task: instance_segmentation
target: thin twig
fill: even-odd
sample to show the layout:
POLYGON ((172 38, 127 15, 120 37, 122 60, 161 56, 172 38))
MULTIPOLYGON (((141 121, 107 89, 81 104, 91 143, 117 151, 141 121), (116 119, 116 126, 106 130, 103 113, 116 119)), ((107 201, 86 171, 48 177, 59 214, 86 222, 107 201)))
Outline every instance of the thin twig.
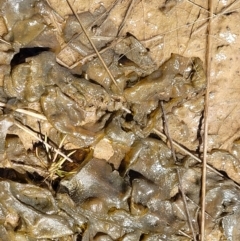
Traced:
MULTIPOLYGON (((42 120, 47 120, 47 119, 44 115, 37 113, 36 113, 32 111, 19 108, 18 108, 14 110, 13 108, 14 111, 28 115, 42 120)), ((0 102, 0 107, 8 107, 8 105, 2 102, 0 102)))
MULTIPOLYGON (((58 56, 56 58, 57 62, 62 65, 69 69, 73 69, 74 68, 78 65, 80 64, 84 64, 89 58, 95 57, 98 55, 94 52, 93 54, 90 54, 84 57, 70 66, 62 61, 58 56)), ((100 21, 104 16, 109 14, 109 13, 117 3, 120 0, 116 0, 108 9, 99 16, 90 24, 85 27, 86 29, 90 29, 100 21)), ((62 49, 65 48, 72 42, 81 36, 83 32, 80 32, 72 37, 63 47, 62 45, 62 49)), ((107 50, 110 46, 105 48, 98 52, 101 54, 107 50)))
MULTIPOLYGON (((195 160, 200 163, 202 163, 202 160, 193 154, 185 148, 180 145, 174 140, 172 138, 172 142, 175 147, 177 147, 178 150, 186 154, 191 157, 195 160)), ((159 136, 163 141, 166 141, 167 139, 166 135, 164 134, 160 131, 155 128, 153 128, 153 132, 159 136)), ((207 163, 207 168, 215 173, 220 176, 224 178, 224 175, 208 164, 207 163)), ((240 185, 232 180, 232 179, 228 177, 229 179, 233 181, 233 183, 236 187, 240 189, 240 185)))
POLYGON ((120 92, 121 90, 118 85, 116 81, 106 64, 102 58, 100 54, 95 45, 89 36, 84 26, 83 26, 79 17, 75 10, 73 8, 70 2, 68 1, 70 0, 66 0, 71 10, 74 14, 78 21, 83 31, 91 45, 96 53, 98 57, 108 74, 112 81, 120 92))
POLYGON ((117 34, 118 36, 121 35, 122 30, 125 23, 130 14, 135 3, 135 0, 131 0, 131 2, 128 8, 127 7, 127 11, 122 22, 121 23, 118 30, 118 34, 117 34))
MULTIPOLYGON (((186 199, 189 201, 198 208, 199 211, 201 208, 199 205, 190 198, 187 196, 186 195, 186 199)), ((209 213, 205 211, 205 215, 206 215, 210 218, 211 218, 215 223, 216 219, 212 217, 209 213)))
POLYGON ((209 10, 210 14, 209 14, 208 35, 207 39, 206 58, 206 62, 207 82, 205 98, 204 119, 204 129, 203 150, 203 155, 202 174, 201 195, 201 220, 200 239, 202 241, 204 241, 205 235, 205 209, 206 189, 206 182, 207 162, 207 158, 208 138, 208 120, 209 100, 210 79, 211 69, 211 45, 212 25, 213 9, 213 5, 212 0, 208 1, 209 6, 209 10))
POLYGON ((0 38, 0 42, 2 42, 11 46, 11 43, 8 42, 1 37, 0 38))
POLYGON ((195 30, 192 32, 192 36, 198 33, 204 27, 205 27, 208 22, 208 20, 214 20, 218 17, 227 13, 228 13, 228 10, 232 7, 238 2, 236 1, 234 1, 234 2, 230 4, 225 8, 218 13, 213 15, 212 17, 203 18, 188 24, 189 25, 184 24, 182 25, 165 32, 159 34, 148 39, 143 39, 138 41, 144 42, 145 44, 149 42, 156 41, 163 38, 166 34, 171 33, 178 30, 178 29, 185 28, 186 26, 188 27, 197 23, 204 22, 204 23, 195 30))
MULTIPOLYGON (((159 34, 148 39, 139 40, 142 42, 146 43, 158 40, 162 38, 167 34, 174 32, 182 28, 185 28, 186 26, 186 24, 182 24, 184 25, 180 25, 179 27, 171 29, 170 30, 159 34)), ((202 19, 200 19, 198 20, 188 24, 187 27, 188 25, 188 27, 200 22, 203 22, 209 20, 209 17, 206 18, 202 19)))
MULTIPOLYGON (((179 170, 177 168, 177 173, 179 184, 179 189, 181 193, 185 209, 188 222, 189 226, 193 236, 193 240, 196 241, 196 235, 193 227, 192 220, 187 204, 186 197, 183 188, 181 177, 179 170)), ((171 137, 169 133, 168 122, 167 124, 166 114, 164 108, 163 101, 160 101, 161 106, 163 115, 164 127, 166 135, 169 141, 172 154, 174 162, 176 163, 177 161, 173 144, 171 137)))
POLYGON ((192 237, 187 234, 184 232, 180 230, 178 232, 182 235, 186 237, 191 239, 192 241, 192 237))
POLYGON ((48 120, 47 119, 44 115, 37 113, 35 113, 35 112, 23 109, 16 109, 15 111, 20 113, 28 115, 34 117, 38 119, 44 120, 48 120))
MULTIPOLYGON (((97 55, 94 51, 94 53, 88 55, 84 57, 70 66, 61 61, 57 56, 57 62, 61 64, 69 69, 72 69, 76 67, 77 65, 82 64, 82 65, 87 61, 90 59, 91 59, 97 56, 97 55)), ((112 41, 110 45, 100 50, 99 53, 101 54, 105 52, 110 49, 111 49, 116 45, 123 40, 123 38, 119 38, 115 41, 112 41)))
POLYGON ((32 136, 37 140, 41 142, 48 148, 52 150, 63 157, 70 162, 73 162, 70 158, 59 150, 55 148, 39 137, 31 130, 25 126, 20 123, 16 121, 15 120, 14 124, 24 131, 32 136))
MULTIPOLYGON (((172 142, 174 145, 176 147, 181 151, 185 153, 200 163, 202 163, 202 160, 200 159, 189 151, 180 145, 175 141, 172 138, 172 142)), ((155 128, 153 130, 155 134, 156 134, 161 137, 164 141, 167 140, 166 134, 165 136, 161 131, 160 131, 155 128)), ((222 177, 224 176, 219 172, 213 168, 209 165, 207 165, 208 168, 214 172, 222 177)))
MULTIPOLYGON (((61 149, 67 136, 68 135, 64 135, 64 136, 61 141, 58 147, 58 149, 61 149)), ((54 163, 56 161, 58 154, 57 152, 56 152, 52 161, 54 163)))
MULTIPOLYGON (((191 1, 192 0, 188 0, 186 1, 193 5, 201 9, 202 10, 203 10, 208 13, 210 13, 209 10, 196 3, 191 1)), ((217 15, 213 14, 214 17, 217 15)))
MULTIPOLYGON (((235 5, 237 1, 235 1, 233 2, 226 7, 227 8, 222 9, 219 13, 215 14, 213 14, 213 16, 212 20, 214 21, 218 17, 227 13, 228 13, 228 10, 235 5)), ((195 30, 194 31, 192 34, 192 36, 194 35, 204 28, 208 23, 208 21, 207 21, 204 23, 195 30)))

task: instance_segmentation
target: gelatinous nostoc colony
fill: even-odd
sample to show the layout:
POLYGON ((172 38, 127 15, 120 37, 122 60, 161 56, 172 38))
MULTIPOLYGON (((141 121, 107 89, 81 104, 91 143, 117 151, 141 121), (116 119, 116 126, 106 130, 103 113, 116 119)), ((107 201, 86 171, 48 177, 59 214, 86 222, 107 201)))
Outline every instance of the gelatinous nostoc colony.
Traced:
MULTIPOLYGON (((198 134, 200 120, 204 106, 204 93, 206 82, 202 61, 196 57, 188 58, 174 53, 158 68, 152 59, 148 50, 133 36, 127 36, 120 41, 116 40, 118 29, 105 13, 106 9, 102 5, 94 13, 86 12, 78 15, 116 81, 117 86, 113 82, 92 48, 74 16, 69 16, 65 21, 58 19, 61 31, 57 31, 50 17, 53 12, 51 8, 45 1, 27 0, 18 1, 20 8, 15 7, 12 1, 4 0, 0 4, 6 23, 6 39, 11 45, 0 45, 1 51, 9 57, 2 61, 1 70, 2 85, 0 89, 0 100, 6 107, 0 114, 0 145, 1 169, 7 167, 22 178, 20 183, 7 180, 0 180, 0 203, 3 222, 0 225, 0 236, 5 240, 59 239, 69 237, 69 240, 108 240, 187 240, 178 230, 182 230, 191 237, 183 203, 178 187, 179 183, 176 169, 180 171, 184 190, 189 199, 189 210, 193 220, 193 226, 197 233, 199 229, 198 222, 201 170, 192 158, 187 157, 182 153, 178 155, 179 163, 174 162, 170 148, 156 135, 155 130, 162 130, 162 112, 159 102, 163 100, 171 137, 194 152, 199 146, 198 134), (53 144, 60 143, 64 133, 67 137, 66 143, 77 151, 71 158, 76 161, 68 165, 56 159, 52 162, 54 155, 42 145, 32 150, 27 150, 15 130, 8 134, 15 120, 25 123, 24 115, 17 115, 14 110, 36 105, 46 119, 40 123, 49 127, 48 135, 53 144), (53 196, 50 191, 40 187, 49 177, 53 167, 58 167, 53 173, 51 181, 59 180, 58 187, 53 196), (22 51, 26 53, 26 48, 34 52, 26 56, 21 56, 22 51), (40 45, 40 52, 35 52, 40 45), (39 178, 41 183, 36 183, 39 178)), ((240 207, 239 203, 240 193, 230 180, 226 181, 222 176, 209 172, 207 180, 208 191, 206 196, 207 230, 216 230, 217 224, 227 237, 240 232, 234 225, 238 220, 240 207)), ((223 157, 228 160, 227 164, 233 166, 238 174, 237 158, 227 152, 215 151, 208 157, 211 163, 223 157)), ((235 153, 239 154, 239 143, 235 143, 235 153)), ((231 171, 232 179, 236 178, 231 171)), ((165 11, 172 9, 170 5, 165 11)))
MULTIPOLYGON (((158 69, 149 75, 140 79, 134 83, 130 82, 127 77, 121 79, 120 86, 123 87, 121 92, 115 93, 110 89, 106 89, 102 86, 98 84, 88 80, 74 76, 65 68, 56 63, 54 53, 47 51, 36 56, 28 58, 26 62, 18 65, 13 68, 10 74, 4 77, 4 90, 8 97, 15 98, 24 103, 31 102, 40 102, 43 113, 51 124, 58 130, 66 134, 81 138, 85 138, 86 146, 90 144, 101 130, 105 127, 105 123, 111 118, 111 113, 121 112, 124 116, 127 108, 133 116, 133 121, 130 125, 136 125, 135 130, 140 124, 142 129, 146 127, 149 120, 149 115, 153 113, 158 108, 159 100, 171 100, 172 108, 187 99, 196 96, 199 92, 205 88, 205 79, 201 65, 201 61, 197 58, 185 58, 178 55, 174 55, 158 69)), ((99 75, 106 74, 104 68, 91 69, 99 75)), ((126 126, 131 123, 125 123, 126 126)))

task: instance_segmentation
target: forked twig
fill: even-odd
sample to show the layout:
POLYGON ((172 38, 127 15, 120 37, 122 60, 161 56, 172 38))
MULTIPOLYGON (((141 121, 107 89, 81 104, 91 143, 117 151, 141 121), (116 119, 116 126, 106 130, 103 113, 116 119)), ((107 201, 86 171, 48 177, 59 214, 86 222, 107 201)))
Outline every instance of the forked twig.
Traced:
MULTIPOLYGON (((177 168, 177 173, 179 184, 179 189, 181 193, 185 209, 188 222, 190 228, 193 236, 193 240, 196 241, 196 235, 193 226, 192 221, 187 204, 186 197, 183 188, 182 184, 181 177, 179 170, 177 168)), ((163 124, 166 135, 170 144, 170 146, 174 162, 176 163, 177 161, 173 144, 171 137, 169 133, 168 123, 167 122, 166 115, 163 104, 163 101, 160 101, 161 106, 163 115, 163 120, 164 124, 163 124)))
POLYGON ((204 241, 205 235, 205 209, 206 189, 206 182, 207 162, 207 158, 208 138, 208 120, 209 100, 210 77, 211 73, 211 45, 212 25, 213 9, 213 5, 212 0, 208 0, 209 10, 209 15, 208 34, 207 39, 206 58, 206 62, 207 82, 205 98, 204 119, 204 129, 203 150, 203 154, 202 175, 201 196, 201 225, 200 233, 201 235, 199 240, 204 241))
POLYGON ((55 148, 39 137, 31 130, 17 121, 15 121, 14 124, 21 129, 32 136, 37 140, 43 143, 46 147, 47 148, 51 149, 52 150, 56 153, 60 155, 64 158, 70 162, 73 162, 72 159, 71 159, 66 155, 60 151, 61 150, 55 148))
POLYGON ((75 10, 73 8, 70 2, 68 1, 70 0, 66 0, 71 10, 77 19, 83 31, 91 45, 96 53, 98 57, 108 74, 112 81, 120 92, 121 90, 118 85, 116 81, 106 64, 100 54, 92 40, 89 36, 84 26, 83 26, 79 17, 75 10))

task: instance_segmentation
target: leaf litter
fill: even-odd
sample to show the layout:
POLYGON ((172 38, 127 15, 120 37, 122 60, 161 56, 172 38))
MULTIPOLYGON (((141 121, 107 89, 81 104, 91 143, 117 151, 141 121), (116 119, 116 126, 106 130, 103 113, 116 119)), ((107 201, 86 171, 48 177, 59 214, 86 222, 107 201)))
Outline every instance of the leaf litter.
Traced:
POLYGON ((205 232, 205 240, 239 240, 239 153, 238 92, 237 81, 238 77, 237 54, 239 33, 233 24, 238 18, 238 1, 213 1, 211 52, 212 59, 209 88, 209 105, 207 147, 206 191, 204 200, 205 216, 204 232, 201 229, 201 180, 202 176, 201 161, 203 150, 204 97, 206 88, 205 62, 206 48, 206 29, 209 19, 207 1, 154 1, 150 3, 143 1, 88 1, 71 3, 72 12, 66 1, 50 1, 20 0, 17 8, 14 1, 5 0, 1 2, 0 38, 1 60, 1 89, 0 93, 1 109, 0 127, 1 131, 0 155, 1 195, 0 199, 1 215, 0 236, 3 240, 195 240, 205 232), (164 100, 164 110, 160 105, 164 100))

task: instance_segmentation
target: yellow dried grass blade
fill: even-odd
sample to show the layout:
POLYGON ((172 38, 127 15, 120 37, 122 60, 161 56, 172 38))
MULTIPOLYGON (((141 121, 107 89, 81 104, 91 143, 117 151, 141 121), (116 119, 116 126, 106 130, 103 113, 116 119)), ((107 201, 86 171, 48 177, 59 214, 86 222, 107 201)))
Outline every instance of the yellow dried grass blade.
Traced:
MULTIPOLYGON (((47 118, 43 115, 32 111, 19 108, 17 109, 13 110, 19 113, 25 114, 36 118, 39 119, 43 120, 47 120, 47 118)), ((8 106, 4 103, 0 102, 0 107, 5 107, 8 106)))
POLYGON ((63 157, 70 162, 72 162, 72 160, 66 155, 59 150, 53 147, 46 142, 44 141, 39 137, 31 130, 25 126, 21 124, 16 121, 15 120, 14 124, 24 131, 32 136, 37 140, 41 142, 47 147, 63 157))

